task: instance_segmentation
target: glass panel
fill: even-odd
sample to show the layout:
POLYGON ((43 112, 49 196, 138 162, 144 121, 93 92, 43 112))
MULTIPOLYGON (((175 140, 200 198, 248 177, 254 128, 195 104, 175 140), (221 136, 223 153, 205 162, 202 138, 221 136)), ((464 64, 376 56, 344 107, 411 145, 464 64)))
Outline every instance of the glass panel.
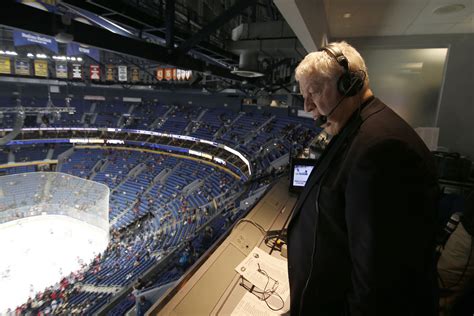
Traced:
POLYGON ((378 97, 409 123, 413 127, 435 127, 440 94, 444 75, 443 72, 448 48, 431 48, 429 49, 371 49, 361 50, 361 54, 365 59, 368 69, 371 87, 374 93, 378 97))

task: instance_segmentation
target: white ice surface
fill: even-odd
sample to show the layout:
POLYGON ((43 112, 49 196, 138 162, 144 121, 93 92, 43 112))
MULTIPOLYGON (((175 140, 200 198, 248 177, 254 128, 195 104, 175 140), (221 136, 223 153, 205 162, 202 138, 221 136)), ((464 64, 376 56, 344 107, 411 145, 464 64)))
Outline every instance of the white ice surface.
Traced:
POLYGON ((27 301, 28 297, 60 281, 62 277, 80 268, 80 262, 89 263, 95 255, 105 250, 108 242, 108 234, 102 230, 94 226, 67 216, 57 215, 40 215, 8 222, 0 225, 0 316, 9 308, 13 309, 27 301))

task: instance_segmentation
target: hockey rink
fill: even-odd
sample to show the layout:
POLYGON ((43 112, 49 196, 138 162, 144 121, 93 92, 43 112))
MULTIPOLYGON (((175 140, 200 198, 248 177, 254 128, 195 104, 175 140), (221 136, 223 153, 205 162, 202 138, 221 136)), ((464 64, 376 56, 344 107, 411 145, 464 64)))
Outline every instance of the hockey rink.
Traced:
POLYGON ((108 242, 108 233, 90 224, 67 216, 57 215, 39 215, 12 221, 0 225, 0 251, 1 255, 0 264, 0 315, 5 315, 8 308, 13 309, 26 302, 29 297, 60 281, 62 277, 80 269, 81 263, 88 263, 99 253, 105 250, 108 242))

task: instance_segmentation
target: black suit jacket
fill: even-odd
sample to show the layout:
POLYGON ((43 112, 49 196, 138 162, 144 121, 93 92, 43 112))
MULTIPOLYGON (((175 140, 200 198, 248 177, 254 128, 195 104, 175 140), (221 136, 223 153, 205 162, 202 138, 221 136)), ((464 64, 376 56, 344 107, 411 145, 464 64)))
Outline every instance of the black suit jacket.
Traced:
POLYGON ((438 188, 434 165, 429 150, 413 129, 402 119, 378 99, 374 99, 359 112, 353 115, 340 135, 334 139, 327 150, 337 150, 334 155, 327 153, 322 157, 299 198, 288 228, 288 262, 291 298, 291 315, 404 315, 437 315, 437 300, 434 255, 434 242, 436 225, 438 188), (355 130, 346 136, 349 126, 355 130))

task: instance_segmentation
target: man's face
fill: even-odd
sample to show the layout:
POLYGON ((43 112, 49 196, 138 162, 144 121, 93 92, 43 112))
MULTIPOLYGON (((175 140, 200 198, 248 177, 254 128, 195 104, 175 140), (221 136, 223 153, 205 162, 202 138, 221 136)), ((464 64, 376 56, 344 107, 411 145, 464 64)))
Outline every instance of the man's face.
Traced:
MULTIPOLYGON (((300 90, 304 98, 304 110, 311 113, 314 120, 323 115, 327 116, 336 105, 338 101, 338 93, 336 88, 336 84, 331 81, 329 81, 323 84, 318 84, 310 78, 300 78, 300 90)), ((321 126, 328 134, 335 135, 339 132, 340 128, 338 121, 338 111, 336 110, 327 118, 327 122, 321 126)))

